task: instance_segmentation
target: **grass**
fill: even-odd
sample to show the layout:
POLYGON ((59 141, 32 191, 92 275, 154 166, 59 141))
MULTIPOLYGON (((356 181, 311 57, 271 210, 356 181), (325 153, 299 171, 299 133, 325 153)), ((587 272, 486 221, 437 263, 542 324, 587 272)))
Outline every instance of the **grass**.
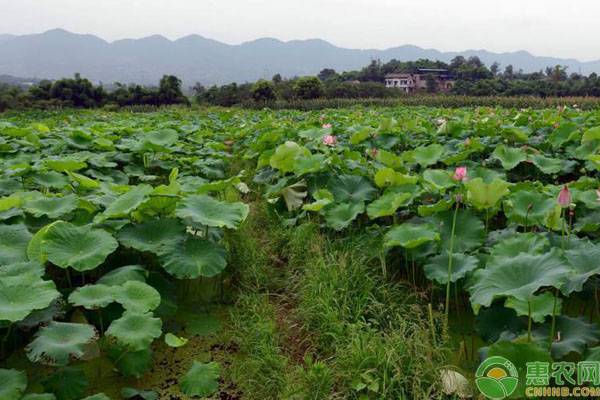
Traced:
POLYGON ((381 268, 381 261, 368 238, 356 236, 350 239, 336 239, 334 235, 322 232, 316 224, 307 223, 294 228, 284 228, 274 213, 264 205, 255 205, 247 222, 232 238, 232 264, 238 267, 240 293, 231 316, 235 339, 241 355, 233 367, 233 378, 244 394, 241 398, 256 399, 409 399, 440 397, 439 372, 447 363, 449 355, 439 335, 434 342, 426 307, 412 289, 381 268))

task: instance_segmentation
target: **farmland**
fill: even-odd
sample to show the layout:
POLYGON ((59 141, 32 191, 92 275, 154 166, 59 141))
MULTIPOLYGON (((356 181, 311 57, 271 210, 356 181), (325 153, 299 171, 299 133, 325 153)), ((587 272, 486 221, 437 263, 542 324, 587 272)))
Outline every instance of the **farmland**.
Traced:
MULTIPOLYGON (((545 109, 403 107, 345 108, 313 111, 167 108, 155 112, 63 111, 12 112, 0 115, 0 399, 56 399, 61 400, 121 398, 322 399, 398 399, 458 397, 478 393, 472 378, 483 357, 499 355, 510 359, 525 377, 525 362, 600 360, 598 277, 600 273, 600 111, 565 107, 545 109)), ((523 380, 513 396, 523 397, 523 380)))

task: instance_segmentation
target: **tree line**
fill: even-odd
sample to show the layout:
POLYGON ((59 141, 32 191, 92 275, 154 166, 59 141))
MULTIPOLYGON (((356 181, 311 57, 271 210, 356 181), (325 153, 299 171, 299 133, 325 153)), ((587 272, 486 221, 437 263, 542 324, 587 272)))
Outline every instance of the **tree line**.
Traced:
POLYGON ((86 108, 94 108, 112 105, 119 107, 141 105, 156 106, 178 104, 190 104, 189 99, 182 93, 182 81, 174 75, 166 75, 161 78, 158 87, 149 87, 138 85, 126 85, 118 83, 114 84, 114 90, 108 91, 101 85, 95 85, 89 80, 80 76, 80 74, 75 74, 74 78, 65 78, 54 81, 44 80, 25 89, 19 86, 6 84, 0 84, 0 111, 10 108, 28 108, 35 107, 42 108, 63 107, 86 108))
MULTIPOLYGON (((226 106, 251 102, 262 102, 267 103, 279 100, 288 101, 315 99, 337 99, 390 98, 406 96, 402 91, 392 88, 386 88, 384 84, 386 74, 402 72, 415 73, 422 69, 445 69, 456 79, 451 94, 466 96, 525 96, 548 97, 580 97, 589 96, 600 97, 600 77, 594 73, 587 76, 576 73, 567 74, 567 67, 558 65, 533 73, 526 73, 509 65, 502 70, 497 62, 487 67, 477 56, 466 58, 458 55, 449 63, 424 59, 405 62, 394 60, 384 63, 374 59, 370 64, 359 70, 339 73, 329 68, 324 69, 316 76, 286 79, 277 74, 270 80, 260 80, 254 83, 239 84, 235 83, 207 88, 199 84, 193 87, 197 102, 226 106)), ((428 84, 423 93, 435 93, 438 85, 428 84)))
MULTIPOLYGON (((393 99, 408 96, 403 92, 394 88, 386 88, 384 84, 386 74, 398 72, 416 73, 421 69, 446 69, 456 80, 450 94, 465 96, 490 97, 494 96, 509 97, 519 96, 552 97, 600 97, 600 77, 594 73, 587 76, 576 73, 568 73, 567 68, 562 66, 549 67, 542 71, 526 73, 509 65, 502 70, 497 62, 487 67, 478 57, 457 56, 448 63, 423 59, 405 62, 394 60, 384 63, 375 59, 359 70, 339 72, 329 68, 323 69, 317 75, 285 79, 278 73, 269 80, 264 79, 253 83, 234 83, 218 86, 206 87, 198 83, 191 90, 196 103, 222 106, 245 105, 269 105, 279 101, 295 105, 299 101, 319 99, 393 99)), ((41 81, 27 88, 8 84, 0 85, 0 111, 10 108, 37 107, 65 107, 90 108, 111 105, 118 107, 143 105, 154 106, 177 104, 190 104, 189 98, 183 93, 181 80, 173 75, 164 75, 157 87, 149 87, 135 84, 127 85, 116 83, 108 90, 102 84, 96 85, 77 74, 73 77, 52 81, 41 81)), ((429 83, 423 92, 433 94, 438 90, 432 77, 428 76, 429 83)))

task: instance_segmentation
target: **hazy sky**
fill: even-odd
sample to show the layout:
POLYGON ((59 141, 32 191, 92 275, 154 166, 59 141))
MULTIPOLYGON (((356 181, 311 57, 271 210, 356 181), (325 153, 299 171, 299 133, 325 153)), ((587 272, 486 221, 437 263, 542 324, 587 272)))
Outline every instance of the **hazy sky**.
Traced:
POLYGON ((600 0, 504 0, 496 1, 474 0, 187 0, 0 0, 0 33, 35 33, 58 27, 80 33, 92 33, 107 39, 136 38, 153 34, 160 34, 173 39, 193 33, 229 43, 239 43, 261 37, 274 37, 284 40, 314 38, 322 38, 340 46, 355 48, 385 48, 405 44, 410 44, 442 50, 487 49, 493 51, 510 51, 524 49, 538 55, 544 55, 577 58, 585 61, 600 58, 600 0))

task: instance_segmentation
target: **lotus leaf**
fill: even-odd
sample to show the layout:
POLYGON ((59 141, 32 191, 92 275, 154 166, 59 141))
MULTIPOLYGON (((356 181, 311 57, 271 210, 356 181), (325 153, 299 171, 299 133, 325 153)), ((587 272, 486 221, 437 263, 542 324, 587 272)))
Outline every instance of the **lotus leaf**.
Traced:
POLYGON ((132 212, 136 210, 141 204, 147 200, 148 195, 153 192, 153 187, 143 184, 134 187, 124 194, 115 199, 101 215, 99 219, 101 221, 104 219, 126 217, 132 212))
POLYGON ((134 352, 145 350, 149 347, 153 340, 161 336, 162 321, 158 318, 154 318, 151 313, 141 313, 129 311, 125 311, 121 318, 114 320, 106 331, 106 335, 114 337, 118 343, 126 347, 130 350, 134 352))
POLYGON ((212 394, 218 390, 218 380, 220 376, 220 369, 218 364, 214 362, 206 363, 201 363, 195 360, 191 368, 179 381, 179 385, 183 393, 189 396, 200 396, 204 397, 212 394))
POLYGON ((341 175, 332 179, 329 183, 329 189, 338 203, 359 203, 369 201, 375 198, 377 191, 365 177, 354 175, 341 175))
POLYGON ((85 271, 94 269, 104 261, 108 255, 115 251, 118 246, 117 241, 106 231, 99 229, 93 229, 90 225, 78 226, 65 222, 58 222, 50 227, 45 234, 42 240, 41 251, 46 255, 48 260, 54 264, 62 268, 70 267, 78 271, 85 271))
POLYGON ((184 346, 189 341, 186 338, 177 336, 171 333, 167 333, 165 336, 164 340, 166 344, 170 347, 176 348, 184 346))
POLYGON ((436 231, 435 225, 429 224, 421 224, 406 223, 394 227, 387 232, 384 239, 384 244, 386 247, 401 246, 410 249, 417 247, 425 243, 440 240, 440 235, 436 231))
MULTIPOLYGON (((514 298, 508 298, 505 303, 505 307, 514 309, 518 316, 529 316, 529 312, 531 311, 531 317, 534 322, 540 323, 544 322, 545 317, 553 315, 553 310, 552 310, 555 303, 554 295, 550 292, 547 291, 538 295, 533 295, 529 301, 518 300, 514 298)), ((562 298, 556 298, 556 307, 554 313, 554 315, 560 315, 562 306, 562 298)))
POLYGON ((125 310, 141 313, 154 310, 160 305, 161 299, 159 292, 151 286, 143 282, 135 281, 128 281, 120 286, 112 287, 115 301, 121 304, 125 310))
POLYGON ((85 373, 82 369, 75 367, 66 367, 60 369, 56 372, 43 380, 42 385, 46 391, 54 393, 58 400, 80 400, 84 395, 88 384, 88 380, 85 373))
POLYGON ((0 225, 0 265, 10 264, 27 260, 26 250, 29 242, 31 240, 32 236, 25 225, 17 224, 19 225, 0 225))
POLYGON ((54 282, 50 281, 44 281, 38 278, 32 279, 26 275, 20 275, 16 277, 23 283, 16 281, 8 281, 4 278, 0 280, 0 321, 7 321, 14 322, 22 320, 35 310, 41 310, 48 306, 61 295, 56 289, 54 282))
POLYGON ((0 399, 5 400, 20 400, 27 387, 27 375, 23 372, 12 369, 0 369, 0 399))
POLYGON ((502 197, 506 196, 509 192, 508 188, 511 184, 499 179, 495 179, 490 183, 484 183, 483 178, 475 178, 468 181, 465 185, 467 189, 467 201, 479 209, 489 209, 495 207, 502 197))
POLYGON ((47 326, 40 329, 37 333, 35 338, 27 347, 27 356, 33 362, 40 362, 44 364, 63 366, 67 365, 72 358, 80 358, 84 355, 86 346, 93 341, 97 339, 97 333, 93 326, 87 324, 54 322, 54 321, 47 326))
POLYGON ((242 222, 246 219, 249 211, 249 206, 240 202, 232 203, 223 202, 205 195, 189 196, 180 203, 177 209, 177 216, 181 218, 188 218, 194 222, 204 225, 214 227, 224 227, 232 229, 237 229, 242 222))
POLYGON ((118 232, 117 237, 120 243, 125 246, 144 252, 151 252, 160 256, 167 249, 172 247, 177 243, 184 239, 185 231, 185 227, 178 219, 157 219, 138 224, 127 225, 118 232))
MULTIPOLYGON (((600 331, 595 323, 587 323, 584 318, 574 318, 566 316, 558 316, 556 319, 555 331, 558 338, 559 334, 560 340, 555 339, 552 343, 552 356, 556 359, 561 359, 571 353, 583 354, 587 347, 597 343, 600 339, 600 331)), ((549 332, 551 331, 550 322, 549 322, 534 331, 534 335, 535 339, 545 346, 548 344, 549 332)))
POLYGON ((511 170, 519 164, 527 159, 527 155, 522 149, 518 148, 511 148, 504 145, 497 146, 492 154, 493 157, 501 162, 502 166, 505 170, 511 170))
POLYGON ((40 194, 40 195, 26 199, 23 207, 25 211, 36 217, 48 216, 50 218, 58 218, 73 211, 77 208, 78 202, 77 196, 73 195, 69 195, 61 197, 47 197, 40 194))
POLYGON ((131 265, 127 266, 121 267, 111 271, 100 278, 97 282, 98 284, 102 284, 110 286, 118 286, 128 281, 136 281, 145 282, 148 275, 148 272, 142 266, 138 265, 131 265))
POLYGON ((538 289, 545 287, 553 287, 560 288, 568 278, 570 271, 558 250, 554 249, 547 253, 538 255, 522 253, 512 258, 506 257, 493 258, 484 269, 477 270, 473 278, 474 283, 469 289, 473 309, 477 312, 480 306, 489 307, 494 299, 504 297, 512 297, 521 301, 529 301, 538 289))
POLYGON ((160 257, 164 268, 168 273, 180 279, 195 279, 199 277, 211 277, 216 275, 223 271, 226 266, 225 251, 222 247, 207 240, 196 238, 188 238, 178 244, 160 257))
POLYGON ((352 221, 360 214, 364 211, 364 203, 360 202, 361 203, 351 203, 331 204, 324 208, 323 211, 327 225, 328 226, 336 230, 342 230, 349 226, 352 221))
MULTIPOLYGON (((446 284, 448 281, 448 272, 449 254, 446 252, 430 259, 428 264, 423 267, 426 277, 431 280, 434 280, 440 284, 446 284)), ((460 253, 454 253, 452 256, 453 260, 452 265, 451 277, 450 281, 454 283, 476 269, 478 266, 478 261, 476 257, 467 255, 460 253)))
POLYGON ((373 219, 385 216, 390 216, 394 214, 398 208, 408 203, 412 197, 412 193, 402 192, 395 193, 391 192, 385 194, 371 203, 367 207, 367 213, 370 219, 373 219))
POLYGON ((95 284, 93 285, 88 285, 78 288, 69 295, 69 302, 75 306, 80 306, 89 309, 98 309, 106 307, 109 304, 115 301, 115 296, 113 287, 102 284, 95 284))

